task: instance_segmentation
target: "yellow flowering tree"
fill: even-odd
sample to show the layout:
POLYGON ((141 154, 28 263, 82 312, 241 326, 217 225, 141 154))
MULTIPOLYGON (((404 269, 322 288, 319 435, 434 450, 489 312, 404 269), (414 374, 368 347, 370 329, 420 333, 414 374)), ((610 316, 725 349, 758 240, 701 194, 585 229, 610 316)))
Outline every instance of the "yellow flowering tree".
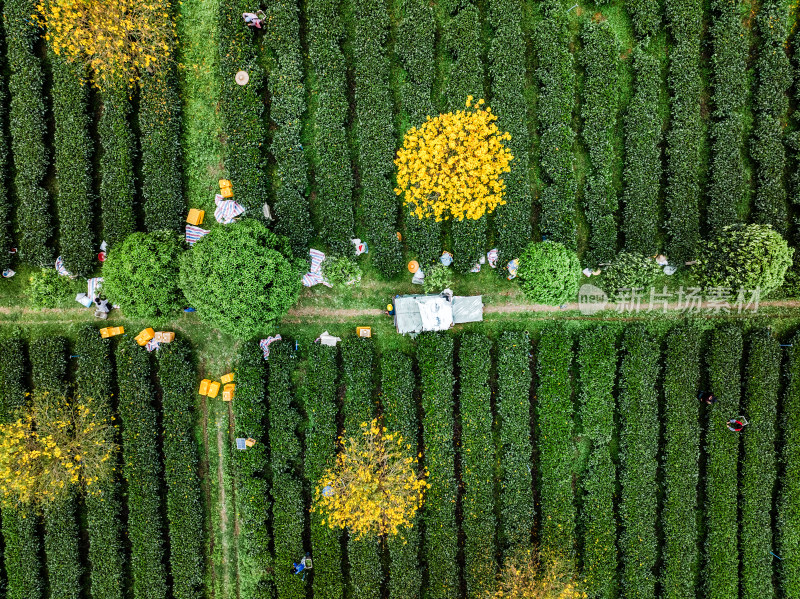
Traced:
POLYGON ((0 502, 4 507, 20 504, 44 504, 60 498, 79 488, 90 494, 98 487, 97 482, 111 474, 117 445, 108 440, 113 438, 113 424, 97 417, 93 412, 90 399, 79 398, 71 402, 62 397, 56 397, 46 393, 34 399, 32 407, 24 409, 8 422, 0 425, 0 502))
POLYGON ((175 20, 171 17, 167 0, 39 0, 35 17, 38 24, 45 28, 45 36, 54 52, 70 61, 79 60, 86 63, 93 76, 92 80, 99 89, 122 83, 130 87, 138 81, 143 70, 153 71, 172 56, 175 36, 175 20))
POLYGON ((492 589, 485 592, 482 599, 586 599, 588 595, 577 577, 571 560, 558 555, 541 556, 532 549, 517 550, 505 559, 503 571, 499 574, 496 586, 492 589))
POLYGON ((505 203, 503 197, 505 186, 502 175, 510 170, 512 155, 503 143, 511 138, 509 133, 500 131, 495 123, 497 118, 481 99, 474 103, 470 95, 466 102, 466 109, 430 118, 418 128, 409 128, 395 162, 398 169, 396 195, 404 194, 403 202, 418 219, 432 217, 439 221, 450 219, 478 219, 505 203))
POLYGON ((415 514, 422 504, 427 484, 425 480, 427 472, 418 473, 418 459, 399 434, 387 432, 386 427, 381 427, 376 418, 370 422, 361 424, 361 435, 344 439, 342 449, 337 457, 336 465, 326 471, 317 487, 312 511, 321 513, 330 528, 347 528, 354 538, 397 534, 401 528, 410 528, 415 514))

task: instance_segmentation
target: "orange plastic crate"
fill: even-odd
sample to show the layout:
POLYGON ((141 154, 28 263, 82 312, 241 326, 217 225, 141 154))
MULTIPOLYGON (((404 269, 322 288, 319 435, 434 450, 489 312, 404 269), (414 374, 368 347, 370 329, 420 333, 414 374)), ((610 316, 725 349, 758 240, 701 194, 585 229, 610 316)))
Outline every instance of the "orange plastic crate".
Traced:
POLYGON ((371 327, 356 327, 356 332, 358 336, 358 337, 362 337, 367 338, 371 337, 371 327))
POLYGON ((198 391, 200 395, 207 395, 209 390, 209 386, 211 382, 209 379, 203 379, 200 384, 199 391, 198 391))
POLYGON ((234 392, 235 386, 234 384, 226 384, 223 388, 223 395, 222 397, 223 401, 229 402, 233 400, 234 396, 234 392))
POLYGON ((220 388, 220 382, 214 381, 210 383, 208 391, 208 397, 212 398, 216 398, 218 396, 220 388))
POLYGON ((100 330, 101 338, 108 338, 112 336, 113 335, 111 327, 107 327, 105 328, 101 328, 100 330))
POLYGON ((220 380, 222 384, 226 384, 231 383, 234 381, 234 373, 232 372, 222 376, 220 380))
POLYGON ((112 327, 111 330, 111 336, 121 335, 124 334, 124 327, 120 326, 121 327, 112 327))
POLYGON ((152 339, 153 339, 155 334, 152 328, 146 328, 139 333, 135 338, 136 342, 141 346, 143 346, 152 339))
POLYGON ((202 224, 204 217, 205 211, 198 209, 190 209, 186 222, 192 225, 196 226, 202 224))

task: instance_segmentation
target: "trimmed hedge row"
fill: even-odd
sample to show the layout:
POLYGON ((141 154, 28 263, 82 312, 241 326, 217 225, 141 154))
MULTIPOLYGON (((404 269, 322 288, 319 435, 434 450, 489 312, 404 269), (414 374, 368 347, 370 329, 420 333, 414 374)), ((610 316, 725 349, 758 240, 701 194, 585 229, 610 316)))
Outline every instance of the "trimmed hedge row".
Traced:
POLYGON ((497 409, 500 426, 498 453, 502 482, 500 500, 500 532, 501 546, 508 549, 526 547, 530 540, 533 528, 535 511, 532 492, 532 477, 531 413, 530 396, 532 375, 530 369, 530 340, 526 332, 503 332, 497 344, 497 409))
POLYGON ((0 405, 0 422, 5 422, 13 415, 13 411, 24 406, 28 400, 28 396, 26 380, 27 360, 23 343, 18 339, 4 339, 0 347, 0 397, 2 401, 0 405))
POLYGON ((583 430, 582 436, 590 451, 587 467, 581 479, 582 495, 582 550, 583 568, 590 593, 593 597, 613 598, 617 596, 617 578, 618 558, 616 546, 617 520, 614 513, 614 501, 615 489, 611 482, 616 480, 616 467, 612 460, 610 446, 614 430, 615 397, 613 393, 616 376, 617 356, 615 335, 610 328, 599 327, 581 335, 577 361, 579 367, 581 394, 580 416, 583 430))
POLYGON ((291 344, 287 341, 276 345, 270 354, 268 365, 269 422, 270 430, 269 439, 272 476, 272 523, 275 553, 274 562, 277 566, 274 574, 278 598, 296 598, 304 595, 305 584, 300 576, 291 573, 290 564, 300 560, 304 554, 302 538, 305 518, 302 480, 298 474, 301 470, 302 450, 297 434, 300 418, 292 403, 291 380, 294 358, 291 354, 291 344))
POLYGON ((134 208, 135 196, 135 177, 134 173, 135 151, 135 142, 129 121, 131 106, 126 87, 111 87, 102 92, 103 109, 98 122, 98 132, 103 150, 99 162, 101 178, 100 185, 100 198, 102 213, 102 238, 111 246, 122 241, 130 234, 136 231, 136 217, 134 208))
POLYGON ((122 426, 123 475, 126 482, 128 516, 126 529, 131 546, 131 559, 132 595, 134 599, 163 599, 167 592, 167 578, 164 541, 163 537, 164 525, 161 507, 161 490, 162 467, 158 447, 157 413, 154 407, 149 354, 129 337, 125 337, 117 344, 116 355, 118 390, 118 410, 122 426))
MULTIPOLYGON (((395 51, 404 70, 404 76, 399 88, 400 99, 401 131, 402 135, 411 126, 419 127, 430 116, 438 114, 432 103, 432 91, 435 69, 434 43, 436 31, 436 25, 433 7, 423 0, 401 0, 400 8, 402 17, 395 31, 395 51)), ((419 262, 423 268, 437 260, 442 250, 441 240, 442 228, 441 223, 430 218, 420 219, 411 214, 410 210, 401 207, 406 236, 406 245, 419 262)))
POLYGON ((699 168, 701 147, 703 143, 703 130, 700 112, 701 79, 699 66, 701 50, 700 45, 703 12, 701 0, 665 0, 667 22, 671 31, 672 43, 669 54, 668 83, 671 94, 670 105, 671 124, 666 136, 667 175, 666 204, 668 215, 666 226, 668 237, 667 251, 673 261, 679 263, 695 259, 699 237, 699 168))
POLYGON ((384 49, 389 25, 389 15, 384 0, 359 0, 355 5, 354 36, 351 42, 354 64, 356 134, 358 138, 360 183, 358 221, 370 225, 365 228, 374 267, 384 276, 393 277, 403 269, 404 264, 400 243, 396 235, 398 220, 398 198, 394 192, 391 178, 394 171, 395 142, 393 132, 393 113, 392 94, 389 87, 389 63, 384 49))
POLYGON ((271 95, 270 118, 276 125, 270 150, 277 163, 276 176, 272 179, 275 192, 275 232, 287 237, 290 241, 294 256, 302 258, 308 255, 309 241, 313 233, 307 196, 308 185, 308 165, 300 139, 302 124, 301 118, 306 111, 302 50, 300 46, 299 19, 299 8, 297 3, 289 0, 278 0, 270 5, 271 22, 267 29, 267 40, 276 57, 269 75, 269 87, 271 95))
POLYGON ((617 232, 616 213, 618 209, 617 194, 613 179, 616 157, 613 143, 616 127, 617 101, 617 60, 619 49, 614 33, 606 20, 599 23, 590 21, 581 32, 582 49, 581 62, 585 69, 581 115, 583 120, 582 137, 588 150, 591 167, 584 193, 584 208, 589 227, 589 248, 585 259, 589 264, 610 263, 616 254, 617 246, 617 232))
POLYGON ((780 585, 785 597, 792 597, 800 595, 800 335, 796 334, 791 342, 793 346, 789 353, 789 359, 786 367, 787 383, 783 415, 781 420, 783 449, 781 458, 784 470, 781 482, 778 506, 777 521, 778 536, 777 543, 782 560, 780 564, 780 585))
POLYGON ((11 198, 11 180, 10 176, 12 160, 9 149, 9 145, 6 133, 8 114, 8 94, 6 90, 6 83, 5 78, 0 84, 0 269, 5 269, 11 266, 12 260, 9 251, 13 244, 13 238, 12 223, 14 208, 11 198))
POLYGON ((44 76, 40 59, 37 55, 35 46, 40 32, 31 24, 31 17, 35 12, 36 0, 9 0, 4 4, 3 12, 9 71, 10 113, 10 130, 15 173, 16 209, 17 230, 20 258, 31 265, 44 266, 52 263, 54 259, 52 247, 48 247, 53 231, 50 213, 50 199, 44 185, 49 159, 45 138, 47 130, 43 90, 44 76))
POLYGON ((709 193, 708 224, 713 232, 718 233, 726 226, 733 224, 737 221, 736 205, 750 192, 743 154, 743 135, 744 125, 742 115, 747 97, 747 62, 749 51, 748 37, 742 22, 739 3, 734 0, 715 0, 712 4, 714 17, 711 24, 714 53, 712 57, 714 90, 715 118, 711 128, 712 146, 711 172, 709 193))
POLYGON ((348 119, 348 108, 346 70, 345 60, 339 45, 345 33, 339 14, 339 2, 335 0, 309 0, 306 5, 308 51, 313 69, 311 90, 316 99, 313 115, 316 196, 313 207, 318 233, 334 254, 350 256, 354 250, 350 240, 353 234, 354 222, 352 195, 354 184, 346 133, 344 127, 348 119))
POLYGON ((686 326, 673 329, 667 337, 664 373, 665 437, 664 480, 665 495, 661 526, 664 534, 663 551, 664 568, 661 574, 662 596, 671 599, 690 599, 695 597, 698 584, 698 528, 696 518, 699 469, 698 458, 700 448, 699 407, 697 396, 699 377, 699 335, 696 329, 686 326))
POLYGON ((533 48, 538 61, 536 73, 539 90, 537 111, 540 134, 540 158, 543 178, 546 185, 539 200, 541 211, 540 230, 549 240, 559 242, 572 249, 577 248, 576 211, 576 182, 573 166, 573 148, 576 135, 572 128, 572 113, 575 100, 575 73, 572 55, 569 50, 569 32, 567 19, 560 3, 555 0, 550 0, 544 4, 545 18, 536 24, 533 34, 533 48))
POLYGON ((489 49, 489 73, 491 77, 492 109, 498 116, 497 127, 512 134, 508 144, 514 158, 511 163, 511 170, 505 177, 506 188, 504 199, 506 203, 496 209, 494 222, 497 233, 497 246, 500 264, 519 257, 531 237, 531 221, 532 199, 529 175, 530 168, 529 153, 531 142, 527 126, 528 108, 524 92, 526 84, 526 38, 521 26, 523 20, 522 3, 512 0, 491 0, 488 6, 489 22, 494 28, 494 34, 489 49))
POLYGON ((630 16, 632 22, 635 35, 640 39, 656 35, 661 28, 662 22, 662 13, 663 7, 661 2, 649 0, 625 0, 625 6, 630 16))
POLYGON ((705 486, 706 504, 705 508, 706 530, 705 548, 706 560, 704 574, 705 589, 707 599, 723 599, 736 596, 738 592, 738 580, 730 574, 738 570, 737 529, 730 524, 738 520, 738 488, 739 436, 727 430, 726 421, 739 413, 739 403, 741 391, 741 365, 743 346, 741 330, 730 324, 714 331, 708 361, 709 387, 718 401, 710 415, 705 444, 707 458, 705 486))
POLYGON ((95 266, 94 235, 94 206, 92 187, 91 161, 93 145, 89 130, 89 85, 82 68, 47 49, 53 78, 51 90, 53 117, 55 123, 54 142, 54 164, 57 189, 56 200, 59 223, 59 250, 66 269, 74 275, 88 276, 95 266))
MULTIPOLYGON (((77 496, 74 492, 45 506, 43 511, 44 519, 44 546, 48 579, 47 584, 50 597, 54 599, 78 599, 81 595, 81 581, 82 569, 79 559, 79 532, 76 509, 77 496)), ((42 406, 55 406, 66 399, 67 340, 62 337, 47 337, 34 340, 29 347, 31 371, 35 395, 34 402, 41 402, 42 406)))
MULTIPOLYGON (((305 437, 305 473, 313 494, 326 469, 334 465, 337 445, 337 377, 336 348, 313 343, 309 352, 304 397, 305 407, 309 422, 305 437)), ((341 559, 341 533, 322 523, 324 519, 320 513, 311 513, 310 518, 310 534, 314 564, 313 596, 318 599, 342 599, 344 586, 341 559)))
MULTIPOLYGON (((381 398, 384 411, 384 422, 389 431, 399 433, 415 452, 418 447, 419 423, 414 395, 415 379, 412 368, 412 359, 398 351, 384 352, 381 358, 381 398)), ((390 536, 387 541, 391 561, 389 567, 389 599, 412 599, 420 596, 422 584, 419 555, 420 546, 419 515, 412 522, 412 527, 402 529, 398 535, 390 536)))
MULTIPOLYGON (((342 342, 342 370, 345 393, 343 402, 344 428, 347 437, 360 435, 360 423, 369 421, 375 416, 375 402, 373 398, 373 387, 372 374, 374 357, 374 346, 371 339, 349 338, 342 342)), ((349 588, 347 595, 359 599, 379 599, 383 576, 377 539, 366 539, 358 540, 351 538, 348 541, 348 555, 350 567, 349 588)))
POLYGON ((574 439, 571 369, 572 357, 572 339, 567 331, 555 327, 544 330, 539 342, 537 356, 538 389, 536 399, 540 487, 540 502, 542 518, 540 532, 541 547, 546 551, 563 554, 568 557, 574 556, 576 513, 573 485, 576 455, 574 439))
POLYGON ((787 93, 792 83, 792 68, 785 49, 788 31, 787 4, 781 0, 765 0, 762 4, 756 18, 760 44, 755 69, 758 75, 754 99, 756 118, 751 147, 752 156, 757 165, 757 179, 755 205, 758 222, 772 225, 774 229, 783 235, 787 232, 788 222, 786 201, 787 195, 784 180, 786 165, 786 155, 783 130, 786 122, 789 105, 787 93))
POLYGON ((740 484, 741 508, 739 537, 741 545, 741 595, 744 599, 769 598, 773 596, 773 535, 771 509, 777 474, 776 443, 777 398, 780 381, 779 370, 781 359, 781 351, 778 343, 767 329, 761 329, 751 335, 748 342, 749 354, 746 370, 745 394, 747 398, 746 415, 751 424, 743 432, 743 461, 740 484))
POLYGON ((453 338, 444 334, 424 333, 418 337, 417 357, 420 374, 421 402, 423 413, 424 464, 429 471, 428 488, 424 504, 425 539, 423 549, 427 561, 428 585, 426 596, 432 599, 453 599, 459 595, 459 571, 457 557, 458 531, 455 512, 457 491, 457 482, 455 478, 454 413, 453 338))
POLYGON ((218 21, 219 41, 219 105, 226 141, 225 164, 236 201, 246 208, 248 217, 263 218, 262 206, 266 199, 266 176, 265 161, 262 146, 268 136, 265 127, 265 104, 261 94, 265 76, 258 59, 258 45, 255 31, 243 25, 242 14, 254 8, 247 0, 231 0, 219 3, 218 21), (239 70, 248 72, 250 82, 242 87, 235 82, 235 75, 239 70))
POLYGON ((661 66, 658 58, 649 53, 645 46, 637 45, 633 52, 633 62, 635 73, 635 83, 633 96, 628 107, 625 119, 625 156, 623 176, 624 184, 624 215, 622 225, 626 251, 650 255, 657 252, 660 179, 662 172, 661 154, 662 128, 658 107, 661 79, 661 66))
POLYGON ((660 369, 660 350, 658 342, 641 326, 626 329, 623 343, 624 355, 620 369, 619 410, 621 420, 620 439, 620 475, 621 491, 619 513, 622 526, 619 543, 623 565, 621 586, 624 596, 630 599, 655 599, 655 568, 658 556, 657 519, 657 484, 659 437, 658 396, 657 385, 660 369))
POLYGON ((256 342, 244 343, 235 362, 235 399, 232 403, 235 425, 234 433, 236 437, 254 437, 257 441, 256 445, 244 451, 234 451, 230 453, 232 468, 237 482, 236 493, 236 512, 240 527, 237 556, 240 575, 240 594, 243 599, 259 599, 272 593, 272 561, 270 551, 271 534, 268 525, 270 514, 270 505, 266 499, 270 491, 269 479, 270 473, 267 437, 264 422, 267 415, 267 407, 264 389, 265 385, 265 371, 262 353, 256 342))
MULTIPOLYGON (((119 467, 113 477, 98 483, 97 495, 85 497, 89 545, 88 553, 91 579, 91 596, 97 599, 122 599, 124 579, 123 569, 124 557, 122 542, 122 523, 119 475, 119 467)), ((87 326, 79 331, 75 345, 75 353, 79 356, 75 384, 76 396, 91 400, 94 412, 99 421, 110 422, 114 414, 111 401, 114 385, 113 365, 110 340, 102 340, 96 328, 87 326)), ((118 442, 115 428, 107 438, 108 442, 118 442)))
POLYGON ((183 231, 186 213, 186 200, 183 194, 181 136, 181 99, 178 94, 176 68, 172 63, 153 74, 143 74, 140 84, 140 93, 138 114, 139 140, 141 147, 141 172, 144 224, 146 231, 167 230, 183 231))
POLYGON ((495 461, 489 376, 491 365, 491 341, 484 334, 466 333, 460 338, 459 359, 461 447, 463 497, 461 525, 465 535, 464 548, 464 574, 468 596, 476 597, 489 591, 497 570, 495 562, 494 472, 495 461))
POLYGON ((161 390, 163 417, 163 449, 167 491, 166 498, 170 553, 170 572, 172 579, 172 595, 177 599, 199 599, 203 593, 203 570, 204 524, 200 482, 198 471, 199 462, 197 442, 192 434, 195 416, 193 408, 195 399, 197 374, 188 345, 182 340, 176 340, 166 345, 162 345, 157 352, 158 364, 158 379, 161 390))

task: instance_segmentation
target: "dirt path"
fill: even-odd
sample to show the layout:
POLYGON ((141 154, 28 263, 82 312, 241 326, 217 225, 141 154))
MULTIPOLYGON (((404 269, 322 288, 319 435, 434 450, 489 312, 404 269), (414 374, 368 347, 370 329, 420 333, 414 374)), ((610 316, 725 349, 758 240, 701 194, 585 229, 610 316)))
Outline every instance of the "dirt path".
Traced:
POLYGON ((228 523, 227 501, 223 468, 224 456, 227 442, 222 424, 219 418, 216 421, 217 434, 216 434, 218 457, 217 479, 219 494, 219 500, 220 534, 222 554, 223 584, 229 580, 229 571, 230 565, 229 548, 227 535, 228 523))

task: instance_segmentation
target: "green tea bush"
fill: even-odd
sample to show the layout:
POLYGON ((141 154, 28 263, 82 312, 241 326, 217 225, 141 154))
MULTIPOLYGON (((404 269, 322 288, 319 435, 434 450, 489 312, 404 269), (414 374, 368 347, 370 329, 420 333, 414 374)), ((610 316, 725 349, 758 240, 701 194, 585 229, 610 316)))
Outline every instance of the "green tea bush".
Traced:
POLYGON ((746 368, 744 393, 746 398, 745 411, 747 418, 751 423, 743 433, 743 461, 740 472, 740 580, 742 597, 772 597, 774 592, 773 583, 773 532, 772 523, 773 495, 777 477, 777 463, 775 451, 778 395, 780 380, 781 349, 767 328, 753 332, 749 340, 749 356, 746 368))
POLYGON ((300 291, 301 281, 298 267, 291 263, 291 252, 287 240, 274 234, 262 224, 251 219, 246 219, 234 226, 215 228, 180 258, 180 286, 191 305, 195 307, 203 320, 240 338, 247 338, 272 332, 277 322, 296 301, 300 291))
POLYGON ((32 306, 39 308, 55 308, 72 297, 73 293, 73 286, 69 278, 61 276, 53 269, 42 269, 32 274, 29 278, 30 285, 27 292, 28 298, 32 306))
POLYGON ((783 284, 786 272, 791 265, 794 251, 781 236, 768 225, 733 225, 726 227, 716 238, 705 245, 701 254, 700 265, 702 281, 706 287, 726 287, 735 291, 740 288, 753 289, 760 288, 762 296, 766 295, 783 284))
MULTIPOLYGON (((11 178, 9 174, 11 162, 11 157, 8 138, 5 134, 0 136, 0 173, 4 173, 0 177, 0 269, 5 269, 11 266, 12 257, 9 251, 13 244, 12 229, 13 207, 10 194, 11 190, 11 178)), ((8 117, 8 94, 4 82, 0 87, 0 121, 1 131, 5 132, 5 128, 8 117)))
POLYGON ((345 286, 354 284, 360 282, 362 275, 362 271, 359 265, 354 259, 347 257, 327 257, 322 264, 322 273, 325 279, 334 286, 345 286))
POLYGON ((800 368, 800 335, 796 334, 790 343, 794 346, 789 350, 789 359, 786 370, 788 380, 781 423, 783 436, 782 463, 784 469, 779 494, 777 519, 778 553, 782 558, 780 565, 780 575, 781 587, 785 596, 790 597, 800 592, 800 368))
POLYGON ((663 568, 661 574, 661 587, 669 590, 669 596, 678 599, 690 599, 695 597, 699 582, 698 572, 699 558, 698 544, 699 536, 697 521, 700 440, 698 388, 699 378, 699 335, 696 329, 687 326, 674 328, 667 336, 663 386, 664 394, 664 483, 665 495, 661 521, 664 538, 662 545, 663 568))
MULTIPOLYGON (((623 176, 624 184, 624 214, 622 223, 625 250, 632 252, 653 255, 658 249, 660 181, 663 169, 661 158, 662 125, 658 110, 661 79, 661 65, 659 60, 648 51, 646 46, 639 44, 633 50, 633 61, 635 80, 634 92, 625 117, 625 155, 623 176)), ((647 4, 654 4, 651 0, 647 0, 647 4)))
MULTIPOLYGON (((308 425, 305 436, 304 468, 307 480, 313 487, 321 480, 325 470, 333 466, 336 458, 337 438, 337 377, 336 348, 315 344, 310 347, 304 395, 305 410, 308 416, 308 425)), ((319 512, 310 514, 310 535, 314 565, 313 592, 315 597, 326 599, 341 599, 343 595, 343 585, 341 531, 329 528, 319 512)))
POLYGON ((185 305, 183 295, 178 285, 179 264, 182 252, 182 244, 176 233, 168 231, 158 231, 151 233, 136 232, 130 235, 122 242, 109 250, 107 258, 103 265, 103 294, 120 305, 128 316, 144 318, 163 317, 178 311, 185 305))
POLYGON ((453 277, 452 270, 448 267, 440 263, 428 268, 428 270, 425 274, 425 278, 423 282, 423 288, 426 293, 440 293, 445 289, 452 288, 453 282, 453 277))
POLYGON ((651 257, 627 252, 620 252, 611 264, 604 272, 599 285, 610 294, 616 294, 619 290, 642 289, 649 289, 653 284, 655 280, 661 273, 661 268, 651 257))
POLYGON ((428 596, 434 599, 450 599, 457 596, 459 575, 457 560, 458 529, 456 518, 457 481, 455 477, 454 412, 453 338, 447 335, 435 333, 423 333, 418 337, 417 356, 420 373, 421 402, 423 411, 423 432, 425 465, 429 472, 429 487, 426 494, 423 515, 425 526, 425 554, 430 581, 435 581, 428 591, 428 596))
POLYGON ((580 264, 576 252, 559 243, 547 241, 529 244, 519 259, 518 277, 522 288, 528 298, 537 303, 552 305, 559 305, 577 297, 581 273, 580 264))
POLYGON ((663 6, 661 2, 650 0, 625 0, 625 6, 632 22, 635 34, 639 39, 653 36, 660 30, 662 23, 662 14, 663 6))

